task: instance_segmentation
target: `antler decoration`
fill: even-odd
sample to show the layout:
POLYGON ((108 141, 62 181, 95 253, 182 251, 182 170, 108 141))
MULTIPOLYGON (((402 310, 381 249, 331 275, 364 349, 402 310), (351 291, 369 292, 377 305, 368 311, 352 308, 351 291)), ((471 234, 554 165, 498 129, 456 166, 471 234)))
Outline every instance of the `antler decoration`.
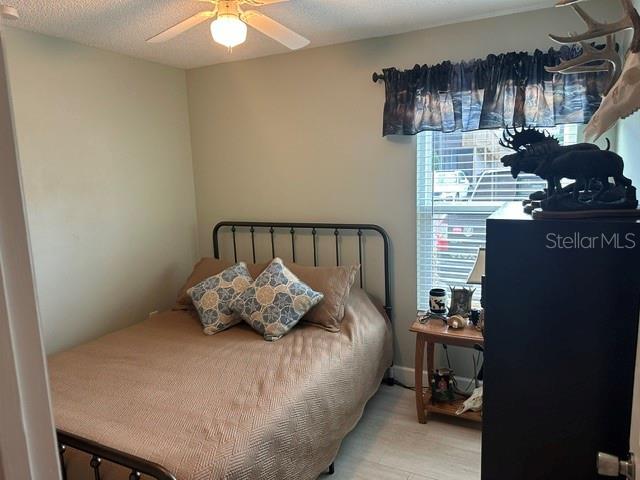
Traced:
POLYGON ((549 35, 552 40, 562 44, 572 44, 580 41, 583 52, 579 57, 563 62, 556 67, 546 67, 547 72, 568 74, 575 73, 598 72, 606 71, 610 72, 610 81, 605 90, 605 95, 609 93, 614 84, 618 81, 622 71, 623 61, 616 49, 615 42, 615 33, 634 28, 634 39, 631 50, 637 52, 640 46, 640 37, 636 33, 640 28, 640 17, 630 0, 622 0, 625 16, 616 22, 610 23, 602 23, 595 20, 581 7, 575 4, 577 0, 560 0, 557 6, 571 5, 574 10, 587 26, 587 31, 581 34, 575 34, 567 36, 549 35), (605 49, 598 49, 591 45, 589 41, 606 36, 607 42, 605 49))
POLYGON ((557 139, 551 135, 546 131, 542 132, 534 127, 528 127, 523 126, 519 131, 517 127, 515 127, 512 133, 508 126, 503 132, 502 140, 499 140, 499 144, 504 147, 518 152, 525 147, 532 144, 551 140, 557 142, 557 139))
POLYGON ((587 25, 588 30, 582 34, 571 35, 567 37, 550 34, 550 38, 559 43, 564 44, 568 44, 602 37, 636 27, 631 12, 635 10, 630 0, 622 0, 626 15, 617 22, 609 23, 602 23, 595 20, 581 7, 574 4, 578 1, 568 2, 561 0, 556 6, 560 7, 562 6, 571 5, 574 10, 587 25))
POLYGON ((576 73, 601 72, 609 72, 611 78, 605 90, 606 95, 617 81, 621 74, 623 63, 622 59, 616 50, 615 39, 615 35, 607 35, 605 48, 601 49, 595 47, 586 41, 580 41, 582 48, 582 53, 579 57, 565 61, 555 67, 545 67, 546 71, 553 73, 571 74, 576 73))
POLYGON ((506 148, 513 150, 517 152, 519 150, 519 146, 516 146, 515 139, 518 132, 516 126, 512 134, 508 127, 504 129, 502 137, 499 141, 499 145, 506 148))
POLYGON ((598 138, 620 118, 624 118, 640 108, 640 100, 635 89, 640 88, 640 84, 632 81, 637 75, 640 46, 640 17, 631 0, 621 0, 625 15, 620 20, 610 23, 597 22, 580 5, 574 5, 581 0, 558 0, 557 7, 570 5, 587 26, 587 32, 566 36, 550 35, 551 39, 562 44, 581 43, 583 53, 577 58, 562 62, 557 67, 545 67, 548 72, 566 74, 606 71, 610 73, 610 80, 604 92, 605 96, 599 109, 592 118, 585 132, 586 137, 598 138), (634 29, 633 37, 624 63, 616 49, 614 33, 634 29), (589 42, 602 37, 606 37, 606 46, 600 50, 589 42), (625 95, 625 101, 621 101, 621 92, 634 89, 634 95, 625 95))

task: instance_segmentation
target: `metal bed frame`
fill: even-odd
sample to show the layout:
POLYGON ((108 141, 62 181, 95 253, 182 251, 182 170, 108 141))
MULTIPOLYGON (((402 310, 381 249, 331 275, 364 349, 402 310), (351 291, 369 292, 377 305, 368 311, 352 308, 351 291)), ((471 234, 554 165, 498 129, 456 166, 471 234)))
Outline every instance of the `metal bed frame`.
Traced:
MULTIPOLYGON (((340 267, 341 261, 340 237, 343 232, 351 232, 357 235, 357 254, 361 265, 359 280, 360 288, 364 287, 364 247, 363 236, 370 234, 378 235, 383 241, 384 289, 384 308, 390 320, 392 311, 390 285, 389 254, 389 237, 386 231, 378 225, 364 224, 266 222, 222 221, 215 226, 212 233, 213 251, 215 259, 220 259, 220 232, 224 229, 230 229, 232 240, 234 261, 238 262, 238 235, 248 233, 251 243, 252 262, 256 264, 256 232, 261 230, 269 233, 272 259, 276 257, 276 245, 275 236, 277 232, 289 233, 291 249, 289 253, 294 263, 297 257, 296 248, 300 246, 296 241, 300 230, 311 236, 314 266, 318 266, 318 240, 319 232, 331 232, 335 239, 335 264, 340 267)), ((67 480, 65 453, 68 447, 91 455, 90 466, 93 471, 94 480, 101 480, 101 466, 104 461, 114 463, 131 470, 128 480, 139 480, 143 474, 159 480, 176 480, 175 476, 162 466, 144 459, 116 449, 105 446, 91 440, 57 429, 57 436, 62 478, 67 480)), ((384 380, 387 384, 394 385, 393 377, 389 376, 384 380)), ((327 473, 334 474, 333 462, 329 467, 327 473)))
POLYGON ((267 230, 270 235, 271 258, 276 258, 275 240, 274 236, 277 231, 286 231, 290 236, 292 262, 296 263, 296 239, 298 230, 307 231, 311 236, 314 266, 318 266, 318 245, 317 240, 319 231, 330 231, 335 238, 335 266, 341 266, 340 243, 340 234, 345 231, 356 232, 358 239, 358 257, 360 265, 359 282, 361 289, 364 285, 363 244, 363 235, 372 232, 379 235, 383 241, 384 287, 384 307, 390 319, 391 317, 389 255, 389 236, 381 226, 369 224, 303 223, 256 222, 234 221, 224 221, 217 224, 214 228, 212 234, 214 253, 216 259, 220 258, 219 238, 221 229, 229 228, 232 234, 232 238, 234 261, 238 262, 237 232, 240 227, 250 234, 252 257, 252 262, 256 263, 255 233, 259 229, 267 230))

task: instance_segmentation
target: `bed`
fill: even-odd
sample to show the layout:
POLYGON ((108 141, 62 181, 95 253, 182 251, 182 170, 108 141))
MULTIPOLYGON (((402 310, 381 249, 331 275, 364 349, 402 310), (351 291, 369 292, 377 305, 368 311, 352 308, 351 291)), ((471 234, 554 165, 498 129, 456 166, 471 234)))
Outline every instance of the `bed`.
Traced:
POLYGON ((214 257, 221 257, 221 231, 228 228, 229 254, 238 261, 240 232, 250 237, 249 260, 256 261, 256 239, 260 228, 266 229, 267 249, 275 257, 278 228, 290 235, 293 258, 300 254, 301 231, 307 233, 313 246, 313 263, 317 265, 320 232, 329 228, 335 240, 336 264, 340 264, 342 236, 352 231, 358 259, 363 261, 367 235, 376 234, 382 237, 383 254, 371 257, 383 260, 385 304, 379 303, 364 290, 364 272, 348 297, 341 331, 335 334, 302 322, 278 342, 266 342, 244 323, 212 336, 204 336, 195 311, 174 310, 152 315, 142 322, 49 358, 49 370, 52 400, 64 478, 71 480, 93 478, 105 480, 151 478, 160 480, 245 479, 312 480, 331 469, 343 437, 356 425, 368 400, 376 391, 392 361, 388 271, 388 239, 381 227, 366 225, 278 224, 223 222, 214 228, 214 257))

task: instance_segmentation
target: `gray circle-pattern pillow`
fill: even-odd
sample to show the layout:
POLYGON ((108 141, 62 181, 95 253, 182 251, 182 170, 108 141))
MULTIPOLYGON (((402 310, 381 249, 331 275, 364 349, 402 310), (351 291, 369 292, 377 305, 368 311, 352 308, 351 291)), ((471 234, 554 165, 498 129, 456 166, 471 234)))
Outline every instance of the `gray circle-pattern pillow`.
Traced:
POLYGON ((227 329, 243 321, 237 314, 233 312, 230 306, 231 301, 247 289, 251 284, 253 280, 244 261, 230 267, 218 274, 210 277, 192 287, 187 291, 199 315, 205 334, 211 335, 227 329))
POLYGON ((301 281, 285 266, 280 258, 276 258, 271 263, 246 290, 232 300, 231 305, 232 310, 237 313, 254 329, 263 335, 265 340, 274 341, 280 338, 293 328, 308 311, 323 299, 323 294, 315 291, 301 281))

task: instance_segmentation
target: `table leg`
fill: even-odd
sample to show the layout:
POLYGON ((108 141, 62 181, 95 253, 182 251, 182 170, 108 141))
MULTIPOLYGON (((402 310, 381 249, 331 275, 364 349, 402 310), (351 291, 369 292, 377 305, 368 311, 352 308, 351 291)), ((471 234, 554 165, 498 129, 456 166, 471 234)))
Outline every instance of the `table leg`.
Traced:
POLYGON ((416 338, 415 365, 415 390, 417 414, 419 423, 423 424, 426 423, 425 407, 424 403, 423 384, 424 355, 425 345, 425 340, 423 334, 417 333, 416 338))
POLYGON ((426 348, 427 352, 427 368, 428 388, 431 388, 431 383, 432 377, 435 372, 435 343, 427 342, 426 348))

